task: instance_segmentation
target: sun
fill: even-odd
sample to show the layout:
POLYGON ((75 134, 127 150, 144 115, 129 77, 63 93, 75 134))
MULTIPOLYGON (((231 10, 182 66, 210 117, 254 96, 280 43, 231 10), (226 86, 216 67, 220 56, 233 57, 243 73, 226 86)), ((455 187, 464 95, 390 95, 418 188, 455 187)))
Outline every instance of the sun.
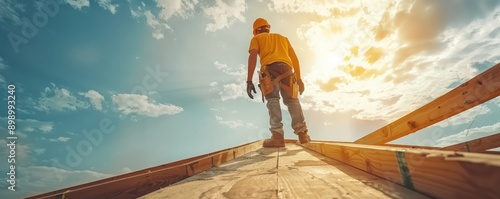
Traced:
POLYGON ((326 49, 322 51, 316 51, 315 58, 312 70, 312 74, 315 79, 319 79, 325 81, 333 77, 337 77, 343 74, 341 72, 339 69, 340 66, 345 65, 346 61, 345 58, 345 54, 340 52, 340 50, 336 49, 326 49))

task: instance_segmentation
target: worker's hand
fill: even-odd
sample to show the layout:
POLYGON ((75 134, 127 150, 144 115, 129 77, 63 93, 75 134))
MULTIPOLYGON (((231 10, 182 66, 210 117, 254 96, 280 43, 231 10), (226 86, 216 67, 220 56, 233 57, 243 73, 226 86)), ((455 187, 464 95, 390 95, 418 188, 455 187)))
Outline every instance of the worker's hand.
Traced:
POLYGON ((304 91, 305 90, 303 81, 301 80, 303 79, 299 79, 297 82, 299 86, 299 92, 301 96, 304 91))
POLYGON ((250 98, 253 99, 253 96, 251 92, 253 89, 254 94, 256 94, 255 86, 254 85, 252 81, 247 81, 247 93, 250 98))

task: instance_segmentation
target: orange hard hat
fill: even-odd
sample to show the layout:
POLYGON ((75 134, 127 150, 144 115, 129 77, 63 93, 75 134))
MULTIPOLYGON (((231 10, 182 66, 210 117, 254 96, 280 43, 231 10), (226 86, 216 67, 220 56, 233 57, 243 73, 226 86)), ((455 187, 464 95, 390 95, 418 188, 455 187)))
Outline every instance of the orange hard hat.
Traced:
POLYGON ((256 31, 259 27, 266 26, 269 28, 270 28, 270 25, 266 19, 262 18, 258 18, 254 21, 253 26, 253 34, 256 35, 256 31))

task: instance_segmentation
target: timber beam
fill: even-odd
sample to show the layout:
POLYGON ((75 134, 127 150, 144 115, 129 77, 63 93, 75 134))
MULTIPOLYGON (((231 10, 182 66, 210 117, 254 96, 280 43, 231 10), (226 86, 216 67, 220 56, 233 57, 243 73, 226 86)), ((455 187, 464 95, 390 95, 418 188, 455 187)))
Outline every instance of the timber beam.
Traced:
POLYGON ((355 141, 354 143, 361 144, 383 144, 410 134, 453 116, 496 97, 500 95, 500 63, 482 73, 424 106, 381 128, 355 141))
POLYGON ((500 133, 499 133, 480 138, 465 142, 445 147, 441 148, 441 150, 457 151, 476 152, 484 152, 490 149, 500 147, 500 133))
POLYGON ((332 143, 312 142, 301 146, 367 172, 424 194, 437 198, 498 198, 500 191, 497 186, 500 184, 500 156, 496 155, 465 152, 458 152, 437 150, 419 149, 412 149, 395 147, 342 143, 332 143))

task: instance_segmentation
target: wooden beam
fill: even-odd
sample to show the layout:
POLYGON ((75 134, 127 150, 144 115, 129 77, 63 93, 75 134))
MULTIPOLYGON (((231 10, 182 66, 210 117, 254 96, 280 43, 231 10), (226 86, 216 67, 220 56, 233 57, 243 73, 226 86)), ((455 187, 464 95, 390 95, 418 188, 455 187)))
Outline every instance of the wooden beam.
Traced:
MULTIPOLYGON (((419 149, 434 149, 439 150, 442 148, 438 147, 425 146, 411 145, 393 144, 378 144, 375 146, 380 146, 397 147, 402 148, 419 149)), ((311 141, 313 142, 330 143, 338 143, 340 144, 345 143, 349 144, 354 142, 347 142, 331 141, 313 140, 311 141)))
POLYGON ((109 199, 114 198, 118 199, 125 198, 136 198, 175 183, 188 177, 192 176, 233 159, 258 148, 262 147, 262 141, 259 141, 239 146, 178 161, 167 164, 149 168, 125 174, 66 188, 42 194, 29 197, 26 199, 49 199, 72 198, 78 198, 109 199))
POLYGON ((381 144, 380 146, 396 147, 401 148, 418 149, 432 149, 437 150, 435 149, 440 149, 439 147, 425 146, 409 145, 393 144, 381 144))
POLYGON ((349 165, 385 179, 391 181, 435 198, 498 198, 500 191, 497 186, 500 184, 500 156, 495 155, 475 153, 420 149, 413 149, 393 147, 356 144, 338 143, 330 143, 312 142, 302 146, 349 165))
POLYGON ((499 133, 476 139, 461 143, 441 148, 443 150, 457 151, 476 152, 484 152, 487 150, 495 148, 500 147, 500 133, 499 133))
POLYGON ((483 103, 500 95, 500 63, 489 69, 438 98, 424 106, 381 128, 355 141, 354 143, 363 144, 383 144, 399 138, 427 127, 471 108, 479 104, 483 103))

